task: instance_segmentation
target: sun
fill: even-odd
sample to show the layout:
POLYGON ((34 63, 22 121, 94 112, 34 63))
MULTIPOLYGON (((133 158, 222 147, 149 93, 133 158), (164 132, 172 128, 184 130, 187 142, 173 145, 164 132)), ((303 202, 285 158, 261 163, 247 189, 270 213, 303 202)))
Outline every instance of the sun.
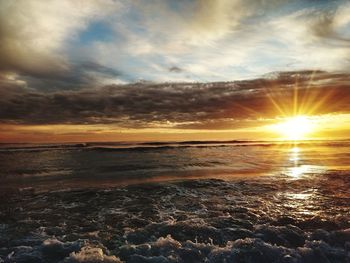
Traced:
POLYGON ((274 125, 273 124, 273 129, 281 135, 282 139, 289 140, 302 140, 307 139, 307 137, 314 129, 314 125, 312 121, 309 117, 305 116, 294 116, 292 117, 286 118, 281 122, 274 125))

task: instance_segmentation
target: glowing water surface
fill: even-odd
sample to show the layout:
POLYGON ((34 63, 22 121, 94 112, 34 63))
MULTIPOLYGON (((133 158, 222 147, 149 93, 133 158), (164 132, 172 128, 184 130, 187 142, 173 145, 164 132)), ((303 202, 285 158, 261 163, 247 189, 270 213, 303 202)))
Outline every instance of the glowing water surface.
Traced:
POLYGON ((119 144, 114 143, 73 145, 26 145, 22 146, 14 145, 3 145, 0 149, 0 178, 2 186, 54 188, 58 189, 76 187, 101 187, 153 181, 167 181, 175 179, 204 178, 219 178, 227 180, 267 176, 278 178, 285 177, 291 179, 298 179, 310 176, 317 176, 332 171, 346 171, 350 169, 350 145, 348 141, 328 142, 303 142, 297 143, 266 142, 208 143, 204 142, 190 143, 119 144))
POLYGON ((16 147, 3 147, 0 153, 0 178, 1 182, 0 201, 0 262, 76 262, 77 256, 91 261, 97 251, 99 257, 116 257, 111 262, 186 262, 190 258, 192 262, 252 262, 256 263, 277 262, 349 262, 350 226, 350 154, 349 142, 335 142, 282 143, 260 142, 164 144, 142 145, 91 144, 87 145, 56 145, 16 147), (10 192, 9 187, 22 189, 10 192), (164 261, 162 257, 170 259, 174 261, 164 261))

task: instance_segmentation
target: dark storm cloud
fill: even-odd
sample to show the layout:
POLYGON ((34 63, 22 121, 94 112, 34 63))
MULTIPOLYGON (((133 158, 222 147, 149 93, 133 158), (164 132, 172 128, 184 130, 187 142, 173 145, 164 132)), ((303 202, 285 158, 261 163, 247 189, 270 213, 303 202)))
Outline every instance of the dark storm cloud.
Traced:
POLYGON ((301 71, 270 74, 264 78, 243 81, 211 83, 202 84, 198 83, 157 84, 141 83, 125 85, 114 85, 74 91, 65 91, 45 93, 25 88, 15 84, 1 82, 0 97, 0 122, 5 123, 30 124, 115 124, 125 127, 163 127, 171 122, 174 127, 185 128, 226 128, 231 125, 233 120, 255 120, 259 118, 271 118, 281 114, 271 101, 277 103, 279 108, 289 113, 293 106, 293 95, 297 84, 299 103, 314 109, 315 113, 350 112, 350 74, 334 74, 318 71, 301 71))

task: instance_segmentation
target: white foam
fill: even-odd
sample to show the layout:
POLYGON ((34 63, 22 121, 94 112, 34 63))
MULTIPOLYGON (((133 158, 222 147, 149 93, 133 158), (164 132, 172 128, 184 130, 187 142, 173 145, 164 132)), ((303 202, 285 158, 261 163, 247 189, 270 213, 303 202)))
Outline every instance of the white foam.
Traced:
POLYGON ((71 253, 69 258, 68 258, 63 262, 74 263, 121 263, 120 259, 114 256, 109 256, 105 254, 101 248, 88 246, 83 246, 80 251, 76 253, 74 252, 71 253))

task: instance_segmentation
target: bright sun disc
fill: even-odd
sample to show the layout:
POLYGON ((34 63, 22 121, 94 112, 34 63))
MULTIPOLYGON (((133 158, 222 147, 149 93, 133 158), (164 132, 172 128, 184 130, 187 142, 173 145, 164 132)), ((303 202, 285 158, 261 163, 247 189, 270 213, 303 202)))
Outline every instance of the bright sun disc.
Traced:
POLYGON ((308 117, 304 116, 297 116, 295 117, 289 118, 282 122, 275 125, 274 124, 274 129, 279 133, 282 135, 283 139, 292 140, 300 140, 305 139, 308 134, 312 132, 313 128, 313 124, 311 120, 308 117))

